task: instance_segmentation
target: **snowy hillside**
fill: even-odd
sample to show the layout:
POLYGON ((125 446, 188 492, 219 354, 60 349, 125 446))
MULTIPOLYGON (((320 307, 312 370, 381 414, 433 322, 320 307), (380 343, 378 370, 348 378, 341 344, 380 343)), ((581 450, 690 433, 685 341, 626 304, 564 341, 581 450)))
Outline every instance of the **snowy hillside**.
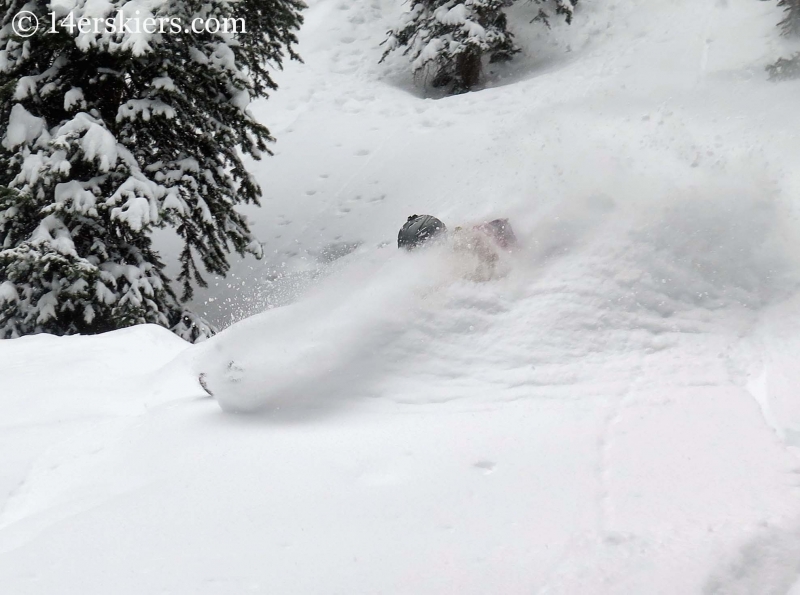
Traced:
MULTIPOLYGON (((291 63, 277 78, 281 90, 252 109, 278 139, 274 157, 248 164, 265 191, 262 208, 246 211, 267 253, 263 261, 245 260, 195 300, 208 317, 228 329, 194 347, 159 326, 142 326, 94 337, 30 337, 0 342, 0 591, 13 594, 455 593, 550 594, 800 594, 800 168, 799 83, 769 83, 763 67, 793 49, 774 29, 781 15, 772 2, 741 0, 583 0, 573 23, 516 32, 524 53, 492 74, 484 90, 437 99, 414 87, 401 56, 379 65, 380 43, 404 7, 389 0, 311 0, 298 46, 305 63, 291 63), (505 276, 486 284, 463 279, 470 264, 443 249, 399 254, 393 242, 408 214, 425 212, 454 225, 503 216, 511 219, 523 249, 504 257, 505 276), (214 399, 197 382, 201 374, 214 399)), ((521 3, 517 21, 526 23, 533 8, 521 3)))

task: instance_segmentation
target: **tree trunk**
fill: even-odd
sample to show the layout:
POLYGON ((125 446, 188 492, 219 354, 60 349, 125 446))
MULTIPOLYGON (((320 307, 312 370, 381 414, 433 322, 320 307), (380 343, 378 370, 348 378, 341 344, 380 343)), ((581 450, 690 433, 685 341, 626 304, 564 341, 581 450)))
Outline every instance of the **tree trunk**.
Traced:
POLYGON ((481 54, 477 51, 472 51, 468 50, 458 55, 456 59, 455 78, 453 93, 462 93, 471 90, 480 80, 482 69, 481 54))

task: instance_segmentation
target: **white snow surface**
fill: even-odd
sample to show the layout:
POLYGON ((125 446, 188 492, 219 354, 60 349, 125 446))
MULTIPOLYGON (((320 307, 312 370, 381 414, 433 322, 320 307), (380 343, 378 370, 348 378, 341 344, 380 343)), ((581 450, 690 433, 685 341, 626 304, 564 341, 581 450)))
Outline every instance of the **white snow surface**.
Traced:
MULTIPOLYGON (((380 40, 404 7, 389 1, 310 1, 299 45, 306 64, 289 64, 273 98, 250 108, 277 136, 276 156, 250 165, 266 194, 262 209, 247 211, 265 247, 265 261, 237 261, 233 275, 202 295, 197 304, 219 323, 236 323, 205 343, 192 347, 160 327, 144 326, 93 337, 30 337, 0 342, 0 584, 4 594, 454 593, 553 594, 800 594, 800 254, 797 83, 769 84, 762 67, 793 49, 773 27, 781 15, 772 3, 743 0, 613 0, 581 2, 573 24, 517 31, 524 54, 491 75, 485 89, 453 98, 429 99, 411 85, 402 59, 378 66, 380 40), (393 247, 397 228, 411 212, 436 214, 449 225, 509 216, 524 247, 503 257, 504 277, 481 284, 464 279, 473 263, 443 247, 408 255, 393 247)), ((520 5, 517 22, 528 23, 530 7, 520 5)))

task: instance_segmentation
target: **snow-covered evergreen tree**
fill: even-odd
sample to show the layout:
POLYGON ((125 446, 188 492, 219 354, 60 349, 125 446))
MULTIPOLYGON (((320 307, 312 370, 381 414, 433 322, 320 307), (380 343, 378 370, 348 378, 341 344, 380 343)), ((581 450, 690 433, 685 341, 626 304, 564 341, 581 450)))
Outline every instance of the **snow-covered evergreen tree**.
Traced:
MULTIPOLYGON (((404 55, 410 55, 414 76, 422 76, 425 83, 435 87, 445 87, 453 94, 469 91, 479 82, 482 71, 483 56, 489 56, 489 62, 508 60, 519 51, 513 40, 513 34, 509 31, 505 9, 513 5, 516 0, 411 0, 410 10, 405 14, 400 25, 389 32, 381 62, 393 51, 402 47, 404 55)), ((557 13, 564 14, 569 22, 578 0, 532 0, 539 4, 554 4, 557 13)), ((537 19, 547 22, 548 13, 542 8, 537 19)))
MULTIPOLYGON (((785 15, 782 21, 778 25, 783 35, 790 37, 796 37, 800 36, 800 0, 779 0, 778 7, 783 7, 785 15)), ((775 80, 800 78, 800 53, 798 53, 789 58, 781 58, 775 63, 766 67, 771 79, 775 80)))
POLYGON ((785 17, 778 25, 781 29, 782 33, 787 36, 800 36, 800 0, 779 0, 778 6, 783 8, 785 12, 785 17))
POLYGON ((537 4, 544 5, 540 7, 537 15, 531 22, 538 21, 544 23, 549 29, 550 25, 551 9, 557 15, 563 15, 567 23, 571 25, 575 9, 579 0, 530 0, 537 4))
POLYGON ((225 275, 230 251, 261 253, 236 205, 258 202, 260 188, 245 169, 238 150, 259 159, 272 139, 268 130, 247 112, 249 101, 276 88, 268 68, 279 67, 286 54, 294 58, 295 31, 301 22, 302 0, 168 0, 143 2, 119 0, 97 3, 69 0, 51 4, 44 0, 3 0, 0 47, 0 338, 35 333, 92 333, 147 322, 163 325, 192 340, 208 335, 214 330, 180 305, 192 296, 193 284, 204 285, 202 271, 225 275), (183 291, 178 299, 150 238, 153 228, 171 227, 182 240, 180 281, 183 291), (29 38, 21 38, 13 31, 13 16, 23 9, 35 13, 43 27, 29 38), (195 30, 191 24, 210 22, 213 16, 226 26, 195 30), (51 8, 62 21, 53 32, 47 15, 51 8), (79 26, 81 18, 97 19, 88 27, 79 26))
POLYGON ((774 80, 784 80, 800 78, 800 53, 798 53, 789 58, 780 58, 775 63, 768 66, 767 69, 770 78, 774 80))

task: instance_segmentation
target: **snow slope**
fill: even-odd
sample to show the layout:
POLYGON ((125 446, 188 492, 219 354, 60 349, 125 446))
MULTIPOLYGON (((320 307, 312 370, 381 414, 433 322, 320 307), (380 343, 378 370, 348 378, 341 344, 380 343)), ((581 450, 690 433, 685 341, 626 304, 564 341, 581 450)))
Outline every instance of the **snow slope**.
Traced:
POLYGON ((305 65, 293 64, 280 77, 281 91, 254 109, 279 139, 276 157, 252 165, 266 193, 263 208, 250 213, 269 257, 237 264, 234 274, 200 298, 209 315, 222 323, 237 322, 213 339, 192 348, 158 327, 142 327, 96 337, 37 337, 0 342, 0 386, 4 414, 0 439, 0 582, 9 593, 321 593, 800 594, 800 366, 799 232, 796 201, 800 189, 797 84, 766 83, 762 67, 789 49, 773 30, 780 16, 772 4, 740 0, 586 1, 572 26, 519 32, 525 53, 479 92, 445 99, 426 98, 411 86, 401 61, 377 66, 381 37, 403 7, 387 1, 311 1, 300 42, 305 65), (395 231, 411 212, 430 212, 452 223, 509 215, 525 248, 506 257, 507 276, 486 284, 462 279, 470 264, 442 249, 411 255, 393 249, 395 231), (207 398, 196 379, 201 372, 216 398, 207 398))

